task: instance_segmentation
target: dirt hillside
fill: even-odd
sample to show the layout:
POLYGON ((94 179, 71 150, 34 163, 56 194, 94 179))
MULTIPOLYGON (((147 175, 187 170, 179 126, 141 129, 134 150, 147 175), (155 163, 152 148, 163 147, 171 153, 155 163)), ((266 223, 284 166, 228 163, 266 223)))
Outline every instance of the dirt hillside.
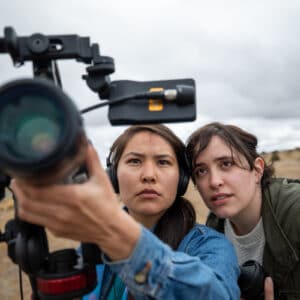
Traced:
MULTIPOLYGON (((20 299, 18 276, 18 268, 7 256, 7 245, 4 243, 0 243, 0 300, 13 300, 20 299)), ((268 161, 273 160, 274 165, 277 177, 281 177, 300 178, 300 148, 297 149, 279 152, 275 151, 272 153, 263 154, 268 161)), ((190 183, 186 196, 194 205, 196 209, 198 222, 204 223, 207 214, 207 210, 192 183, 191 185, 190 183)), ((0 230, 3 232, 6 222, 13 217, 13 205, 10 197, 6 197, 3 201, 0 202, 0 230)), ((70 247, 74 248, 78 244, 72 241, 55 238, 50 234, 48 234, 48 238, 51 252, 55 250, 70 247)), ((30 299, 30 287, 28 281, 27 276, 23 274, 24 295, 24 299, 30 299)))

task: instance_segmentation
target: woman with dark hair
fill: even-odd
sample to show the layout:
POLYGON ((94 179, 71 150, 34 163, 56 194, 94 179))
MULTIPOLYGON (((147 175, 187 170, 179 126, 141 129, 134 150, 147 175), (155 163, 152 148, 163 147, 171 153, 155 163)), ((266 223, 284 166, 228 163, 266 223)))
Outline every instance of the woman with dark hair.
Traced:
POLYGON ((257 152, 257 138, 253 135, 234 125, 227 125, 215 122, 205 125, 194 132, 187 141, 187 150, 189 159, 192 165, 192 178, 206 205, 211 210, 207 220, 207 225, 224 233, 234 245, 240 265, 250 260, 258 261, 272 278, 267 277, 265 284, 265 297, 273 297, 273 282, 274 286, 275 299, 300 299, 300 205, 300 181, 284 178, 274 178, 272 165, 267 165, 263 158, 257 152))
POLYGON ((55 185, 44 187, 29 186, 17 180, 12 185, 18 200, 18 214, 21 219, 44 226, 58 236, 96 244, 103 252, 102 259, 104 264, 98 266, 98 287, 83 299, 206 299, 239 299, 240 292, 237 283, 239 269, 233 247, 223 235, 203 225, 195 224, 195 211, 189 202, 183 198, 189 179, 189 172, 185 155, 185 146, 170 129, 162 125, 136 125, 128 128, 117 139, 112 146, 108 160, 108 168, 106 173, 101 167, 94 149, 89 144, 86 159, 86 164, 89 176, 88 180, 83 184, 55 185), (119 197, 126 209, 122 208, 117 200, 115 192, 119 193, 119 197), (113 189, 107 175, 108 174, 111 180, 113 189))

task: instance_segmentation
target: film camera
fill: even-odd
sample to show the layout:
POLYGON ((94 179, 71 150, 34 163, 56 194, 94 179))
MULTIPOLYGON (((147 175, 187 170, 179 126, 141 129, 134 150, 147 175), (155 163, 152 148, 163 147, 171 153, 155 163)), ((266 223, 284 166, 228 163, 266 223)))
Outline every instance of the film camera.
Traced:
MULTIPOLYGON (((3 197, 5 188, 9 186, 10 178, 21 178, 37 185, 61 182, 80 181, 84 172, 83 160, 88 140, 84 128, 82 114, 105 105, 109 106, 108 119, 112 125, 119 125, 145 123, 159 123, 193 121, 196 117, 195 84, 194 79, 186 79, 140 82, 127 80, 111 81, 109 75, 115 71, 114 62, 111 57, 100 55, 98 44, 90 44, 89 38, 76 35, 45 35, 37 33, 27 37, 19 37, 12 27, 5 27, 4 37, 0 39, 0 53, 9 54, 15 67, 22 65, 27 61, 32 62, 34 78, 15 80, 0 86, 0 190, 3 197), (101 102, 80 112, 74 103, 62 89, 60 76, 56 60, 72 59, 88 65, 87 72, 83 77, 90 89, 98 94, 101 102)), ((8 255, 29 277, 32 289, 32 300, 74 299, 92 290, 96 284, 95 265, 100 262, 99 250, 95 245, 82 243, 80 248, 83 255, 78 255, 76 249, 64 249, 49 254, 47 237, 44 228, 21 221, 17 217, 6 224, 4 233, 0 234, 0 240, 8 243, 8 255)))

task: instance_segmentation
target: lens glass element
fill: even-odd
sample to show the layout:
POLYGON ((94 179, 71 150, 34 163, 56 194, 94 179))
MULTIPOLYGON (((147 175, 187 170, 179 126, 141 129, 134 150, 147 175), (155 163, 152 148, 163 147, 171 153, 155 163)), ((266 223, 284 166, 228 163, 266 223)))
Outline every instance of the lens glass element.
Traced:
POLYGON ((26 156, 27 152, 30 156, 40 157, 46 155, 52 151, 56 146, 59 134, 59 126, 52 120, 38 115, 34 116, 34 115, 26 119, 21 121, 19 125, 16 129, 16 147, 21 154, 26 156))
POLYGON ((13 91, 7 97, 8 101, 2 102, 2 107, 0 104, 0 142, 7 150, 11 154, 17 159, 26 160, 38 160, 46 157, 54 151, 58 144, 62 143, 61 138, 65 126, 64 119, 64 115, 62 109, 55 100, 52 95, 43 90, 27 90, 26 93, 18 91, 16 86, 13 91))

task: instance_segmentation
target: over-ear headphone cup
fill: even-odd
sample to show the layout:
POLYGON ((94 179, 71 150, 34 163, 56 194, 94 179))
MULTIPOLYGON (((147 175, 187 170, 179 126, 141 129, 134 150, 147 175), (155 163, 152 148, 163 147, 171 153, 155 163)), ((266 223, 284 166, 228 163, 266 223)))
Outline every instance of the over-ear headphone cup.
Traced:
POLYGON ((188 171, 184 168, 180 168, 179 177, 178 187, 177 190, 177 196, 183 196, 185 193, 187 189, 189 183, 189 179, 190 177, 188 171))
POLYGON ((190 178, 191 169, 189 160, 188 159, 185 152, 183 153, 182 153, 178 156, 179 166, 179 179, 177 196, 183 196, 187 190, 190 178))
POLYGON ((116 193, 119 193, 119 186, 117 176, 116 170, 112 164, 111 164, 107 167, 106 171, 111 181, 113 187, 116 193))

